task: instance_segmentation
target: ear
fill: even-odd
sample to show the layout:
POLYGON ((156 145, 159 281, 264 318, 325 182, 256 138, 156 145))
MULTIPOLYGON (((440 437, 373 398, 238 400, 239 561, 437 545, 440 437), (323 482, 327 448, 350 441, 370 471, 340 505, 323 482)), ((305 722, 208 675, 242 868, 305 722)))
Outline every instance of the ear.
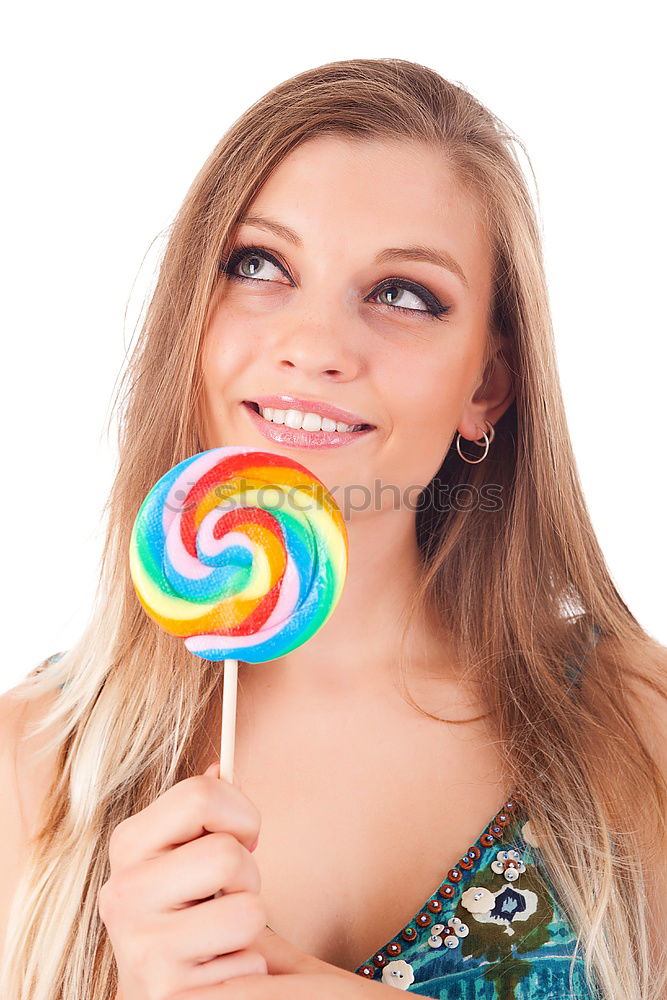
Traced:
POLYGON ((485 420, 495 424, 510 406, 515 397, 513 376, 511 363, 506 360, 508 345, 499 335, 495 335, 493 354, 481 373, 474 392, 464 406, 457 428, 463 437, 472 441, 483 440, 482 430, 486 430, 485 420))

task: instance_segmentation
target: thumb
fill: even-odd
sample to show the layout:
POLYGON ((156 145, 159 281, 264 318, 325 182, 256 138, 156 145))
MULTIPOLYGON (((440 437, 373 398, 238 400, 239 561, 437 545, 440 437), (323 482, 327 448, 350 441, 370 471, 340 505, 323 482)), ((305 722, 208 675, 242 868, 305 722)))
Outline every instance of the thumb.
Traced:
POLYGON ((309 954, 290 942, 266 925, 251 945, 252 950, 260 951, 267 963, 268 975, 301 974, 310 974, 339 972, 345 975, 345 971, 340 969, 309 954))
MULTIPOLYGON (((209 776, 228 783, 226 779, 220 777, 220 761, 213 761, 206 769, 203 773, 203 776, 209 776)), ((241 791, 243 791, 242 787, 238 781, 234 780, 232 783, 235 787, 241 791)))

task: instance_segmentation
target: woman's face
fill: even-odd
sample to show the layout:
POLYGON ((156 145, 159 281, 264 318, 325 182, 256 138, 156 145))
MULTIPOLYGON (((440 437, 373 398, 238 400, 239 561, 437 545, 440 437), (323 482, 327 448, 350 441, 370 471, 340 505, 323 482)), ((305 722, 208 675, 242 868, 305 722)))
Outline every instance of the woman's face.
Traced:
MULTIPOLYGON (((312 139, 291 152, 272 174, 245 214, 258 220, 239 225, 227 270, 240 277, 225 276, 216 290, 203 349, 205 428, 203 447, 240 445, 276 451, 305 465, 326 484, 341 505, 366 510, 397 506, 395 488, 413 504, 440 466, 456 431, 472 440, 481 437, 485 417, 494 423, 511 402, 511 383, 505 367, 496 357, 484 395, 475 392, 482 380, 491 290, 491 262, 486 236, 473 200, 459 189, 443 156, 416 144, 353 143, 329 136, 312 139), (322 431, 309 419, 304 430, 294 429, 302 415, 286 414, 285 423, 268 422, 246 404, 271 394, 300 399, 273 404, 272 409, 312 412, 320 403, 348 411, 351 425, 372 424, 372 429, 341 434, 326 420, 322 431), (240 242, 254 249, 234 253, 240 242), (441 261, 421 258, 435 251, 441 261)), ((461 443, 469 458, 482 454, 475 445, 461 443)))

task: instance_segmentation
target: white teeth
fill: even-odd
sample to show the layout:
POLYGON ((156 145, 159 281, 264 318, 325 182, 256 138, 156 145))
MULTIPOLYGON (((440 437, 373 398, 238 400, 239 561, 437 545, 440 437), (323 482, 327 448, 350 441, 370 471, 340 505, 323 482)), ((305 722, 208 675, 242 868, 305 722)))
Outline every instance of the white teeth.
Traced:
POLYGON ((322 420, 321 416, 309 412, 303 415, 301 427, 305 430, 310 431, 321 431, 322 420))
POLYGON ((304 415, 298 411, 290 409, 286 412, 285 419, 285 425, 294 429, 301 428, 304 415))
POLYGON ((351 425, 325 417, 322 417, 318 414, 291 409, 286 411, 268 407, 260 407, 260 413, 266 420, 287 426, 293 429, 303 429, 311 432, 322 431, 330 432, 334 431, 343 432, 357 429, 362 425, 351 425))

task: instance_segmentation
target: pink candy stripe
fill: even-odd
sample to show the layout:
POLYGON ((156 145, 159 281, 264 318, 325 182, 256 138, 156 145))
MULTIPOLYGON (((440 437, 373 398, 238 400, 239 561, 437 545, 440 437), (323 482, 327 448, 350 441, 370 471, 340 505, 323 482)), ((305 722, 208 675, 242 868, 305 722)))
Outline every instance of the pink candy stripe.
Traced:
MULTIPOLYGON (((185 499, 195 484, 210 471, 211 467, 220 460, 220 456, 207 451, 194 461, 190 462, 172 485, 167 495, 162 512, 162 523, 164 534, 168 536, 169 528, 174 518, 182 516, 185 499), (180 494, 180 500, 176 495, 180 494)), ((226 459, 239 454, 249 454, 246 447, 224 447, 224 455, 226 459)))

